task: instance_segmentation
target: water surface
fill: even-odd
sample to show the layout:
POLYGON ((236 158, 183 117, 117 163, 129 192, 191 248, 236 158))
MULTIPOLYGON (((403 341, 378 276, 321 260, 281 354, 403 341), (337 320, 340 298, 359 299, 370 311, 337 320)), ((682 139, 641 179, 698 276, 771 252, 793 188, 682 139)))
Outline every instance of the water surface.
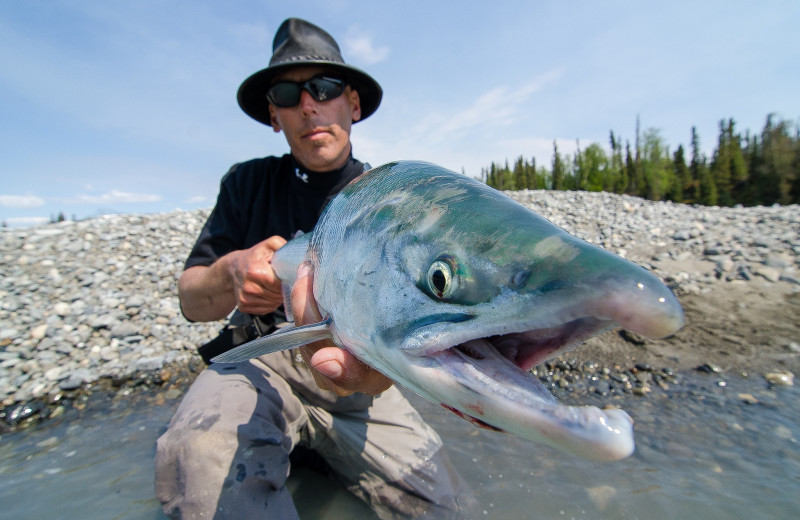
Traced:
MULTIPOLYGON (((795 517, 800 508, 800 392, 796 387, 768 388, 761 378, 730 380, 717 375, 687 374, 680 388, 646 397, 628 396, 613 402, 627 410, 635 420, 637 448, 633 457, 610 464, 586 461, 516 437, 478 429, 439 408, 412 396, 413 402, 444 439, 453 462, 471 486, 480 504, 479 517, 494 518, 681 519, 762 519, 795 517)), ((178 401, 137 399, 132 402, 120 400, 91 404, 79 420, 53 420, 33 430, 3 435, 0 444, 0 517, 12 519, 73 519, 164 520, 153 492, 153 460, 155 440, 167 424, 178 401)), ((366 507, 319 475, 305 470, 289 482, 303 518, 330 519, 371 518, 366 507)), ((580 397, 601 405, 607 398, 580 397)))

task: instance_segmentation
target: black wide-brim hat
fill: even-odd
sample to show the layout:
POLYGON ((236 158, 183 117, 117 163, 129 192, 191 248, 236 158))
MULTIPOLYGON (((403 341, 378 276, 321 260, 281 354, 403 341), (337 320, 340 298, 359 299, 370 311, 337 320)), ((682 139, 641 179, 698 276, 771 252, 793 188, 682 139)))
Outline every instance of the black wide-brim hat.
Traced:
POLYGON ((382 90, 377 81, 361 70, 345 63, 336 41, 324 30, 302 19, 291 18, 284 21, 277 31, 273 43, 273 54, 268 67, 253 74, 242 83, 237 94, 238 103, 244 112, 257 121, 270 126, 271 121, 266 94, 274 78, 287 69, 302 66, 323 66, 340 73, 359 94, 361 109, 361 120, 365 119, 375 112, 381 102, 382 90))

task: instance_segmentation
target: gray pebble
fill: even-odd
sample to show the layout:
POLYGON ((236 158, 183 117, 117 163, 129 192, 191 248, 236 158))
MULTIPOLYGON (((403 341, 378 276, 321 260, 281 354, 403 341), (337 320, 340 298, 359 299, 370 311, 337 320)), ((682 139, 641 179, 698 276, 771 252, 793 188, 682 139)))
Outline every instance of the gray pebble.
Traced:
POLYGON ((111 338, 123 338, 136 335, 140 329, 133 324, 129 322, 115 322, 110 328, 111 338))

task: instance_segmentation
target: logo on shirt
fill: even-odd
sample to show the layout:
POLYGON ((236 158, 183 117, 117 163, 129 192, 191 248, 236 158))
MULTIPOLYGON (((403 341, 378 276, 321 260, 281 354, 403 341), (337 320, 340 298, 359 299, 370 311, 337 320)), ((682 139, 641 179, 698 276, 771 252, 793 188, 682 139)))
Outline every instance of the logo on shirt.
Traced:
POLYGON ((299 169, 300 168, 295 168, 295 173, 296 177, 303 181, 303 182, 307 184, 308 182, 308 175, 305 173, 301 173, 299 169))

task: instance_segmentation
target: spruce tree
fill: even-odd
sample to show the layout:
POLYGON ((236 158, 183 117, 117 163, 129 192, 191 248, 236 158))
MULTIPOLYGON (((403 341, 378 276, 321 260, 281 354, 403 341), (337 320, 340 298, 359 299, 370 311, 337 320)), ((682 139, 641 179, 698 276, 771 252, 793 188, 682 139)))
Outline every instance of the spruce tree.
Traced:
POLYGON ((743 197, 745 205, 752 206, 763 204, 763 186, 765 181, 764 174, 762 145, 761 147, 758 136, 754 135, 748 139, 747 149, 747 158, 748 180, 743 197))
POLYGON ((514 189, 519 190, 526 189, 528 184, 527 179, 525 168, 525 160, 523 156, 519 156, 514 165, 513 171, 514 189))
POLYGON ((799 127, 795 139, 795 152, 792 166, 794 173, 794 178, 792 182, 791 194, 791 204, 800 204, 800 129, 799 127))
POLYGON ((609 177, 612 183, 611 191, 618 193, 624 193, 627 186, 627 177, 624 166, 624 160, 622 154, 622 144, 620 140, 615 138, 614 132, 610 131, 611 159, 609 167, 609 177))
POLYGON ((491 187, 496 189, 500 189, 498 183, 496 168, 495 164, 496 163, 492 162, 487 176, 487 184, 491 187))
POLYGON ((705 170, 707 169, 705 157, 700 149, 700 142, 696 129, 693 125, 691 132, 691 140, 692 156, 690 162, 690 170, 692 182, 689 191, 685 195, 684 199, 688 202, 701 202, 701 195, 700 184, 702 179, 708 180, 705 170))
POLYGON ((563 157, 559 153, 556 140, 554 140, 553 145, 554 150, 553 153, 552 182, 552 190, 564 190, 564 185, 566 173, 566 168, 563 157))
POLYGON ((718 145, 714 152, 711 164, 711 175, 715 184, 719 204, 726 206, 731 206, 733 202, 731 194, 732 190, 731 155, 730 157, 731 147, 728 132, 728 127, 725 121, 721 120, 719 123, 719 130, 718 145))
POLYGON ((538 183, 536 167, 536 161, 535 157, 531 157, 531 162, 528 166, 527 182, 528 182, 527 187, 532 190, 538 189, 538 183))
POLYGON ((700 203, 707 206, 716 206, 718 203, 718 199, 717 188, 709 168, 705 167, 700 171, 699 187, 700 203))
POLYGON ((576 139, 576 152, 573 161, 573 167, 574 189, 581 190, 588 190, 587 181, 587 173, 585 170, 583 163, 583 154, 580 145, 580 141, 576 139))
POLYGON ((629 195, 637 195, 637 183, 636 162, 632 154, 630 143, 626 140, 626 149, 625 168, 627 183, 625 190, 625 193, 629 195))
POLYGON ((748 177, 748 173, 741 142, 743 138, 735 132, 735 123, 732 118, 728 120, 727 134, 727 138, 729 150, 731 181, 731 189, 730 196, 733 203, 744 203, 744 198, 743 194, 748 177))
POLYGON ((685 193, 691 183, 691 173, 686 163, 683 145, 679 145, 674 154, 672 164, 674 175, 672 185, 667 197, 674 202, 683 202, 685 193))
POLYGON ((782 204, 788 204, 791 200, 791 188, 796 175, 793 166, 795 162, 796 150, 797 145, 791 134, 790 123, 786 121, 773 122, 774 114, 770 114, 762 134, 762 141, 764 162, 763 166, 765 170, 764 203, 769 204, 777 203, 782 204))

